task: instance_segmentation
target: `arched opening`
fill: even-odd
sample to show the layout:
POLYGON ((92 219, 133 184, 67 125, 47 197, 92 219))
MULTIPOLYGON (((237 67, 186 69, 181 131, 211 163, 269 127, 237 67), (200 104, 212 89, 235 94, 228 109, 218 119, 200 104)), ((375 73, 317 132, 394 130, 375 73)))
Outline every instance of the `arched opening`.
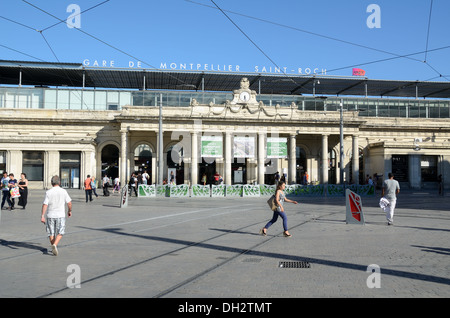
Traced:
POLYGON ((112 180, 119 176, 119 150, 117 146, 110 144, 102 148, 101 157, 101 166, 102 178, 105 174, 112 180))
POLYGON ((153 154, 151 149, 149 145, 145 144, 140 144, 135 148, 134 153, 134 172, 144 174, 146 171, 149 176, 149 180, 146 181, 151 184, 152 162, 152 158, 153 154))

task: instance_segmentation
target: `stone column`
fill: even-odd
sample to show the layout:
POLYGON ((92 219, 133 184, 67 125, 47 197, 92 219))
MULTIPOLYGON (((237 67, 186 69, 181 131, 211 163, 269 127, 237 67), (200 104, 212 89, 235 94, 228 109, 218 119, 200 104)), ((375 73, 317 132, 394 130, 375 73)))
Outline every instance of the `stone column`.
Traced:
POLYGON ((288 183, 291 184, 295 184, 296 182, 296 134, 290 134, 289 139, 289 162, 288 179, 288 183))
POLYGON ((232 167, 231 169, 233 158, 233 154, 232 137, 232 133, 227 131, 226 133, 225 131, 225 175, 224 180, 226 185, 231 185, 232 183, 232 167))
POLYGON ((321 172, 322 177, 321 180, 323 185, 324 184, 328 184, 328 135, 322 135, 322 152, 321 156, 322 166, 322 174, 321 172))
POLYGON ((353 170, 352 168, 353 183, 358 185, 359 183, 359 169, 360 171, 359 164, 359 150, 358 139, 358 135, 353 135, 352 138, 352 164, 353 170))
POLYGON ((264 157, 265 149, 265 134, 262 132, 258 132, 258 163, 257 161, 258 167, 258 178, 257 180, 258 184, 264 184, 264 171, 265 173, 264 161, 265 155, 264 157))
POLYGON ((198 184, 198 136, 197 132, 191 132, 191 185, 198 184))
POLYGON ((120 129, 121 135, 121 140, 120 161, 120 174, 119 172, 120 180, 120 184, 122 188, 126 183, 127 185, 128 177, 128 163, 127 165, 128 160, 127 156, 128 150, 127 152, 128 144, 128 133, 127 129, 122 129, 121 131, 120 129))
MULTIPOLYGON (((45 151, 44 156, 44 166, 43 185, 45 189, 49 189, 52 188, 51 182, 51 178, 55 175, 59 175, 59 170, 60 162, 59 151, 55 150, 48 150, 50 151, 45 151)), ((15 174, 16 180, 17 178, 15 174)))
POLYGON ((164 146, 163 137, 164 133, 162 132, 160 136, 159 131, 156 133, 157 137, 157 184, 161 184, 163 183, 164 169, 164 160, 165 162, 164 153, 164 146))

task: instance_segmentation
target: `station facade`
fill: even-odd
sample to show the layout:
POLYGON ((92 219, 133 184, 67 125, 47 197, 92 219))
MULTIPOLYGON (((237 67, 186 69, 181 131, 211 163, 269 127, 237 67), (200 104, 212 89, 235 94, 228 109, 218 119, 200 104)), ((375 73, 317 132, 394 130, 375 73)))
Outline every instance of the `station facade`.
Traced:
MULTIPOLYGON (((261 75, 256 81, 245 74, 223 74, 230 84, 222 91, 208 90, 206 81, 194 83, 199 90, 157 89, 128 89, 113 85, 92 89, 76 84, 76 77, 72 77, 73 87, 50 87, 51 80, 45 80, 45 71, 32 69, 43 77, 13 86, 6 70, 0 78, 0 169, 19 176, 21 172, 26 172, 31 188, 49 188, 51 176, 60 174, 64 188, 81 188, 87 175, 95 176, 100 180, 105 174, 111 178, 118 177, 124 185, 133 173, 147 172, 150 176, 148 183, 159 184, 164 180, 178 184, 200 184, 205 174, 207 184, 214 182, 214 174, 220 174, 225 184, 273 184, 276 171, 285 176, 289 184, 335 184, 348 183, 365 184, 369 177, 377 176, 379 184, 391 171, 402 186, 416 189, 437 187, 438 180, 441 176, 446 187, 450 186, 450 119, 448 98, 422 99, 407 96, 375 98, 369 97, 318 95, 315 87, 310 93, 268 94, 261 91, 261 75), (344 163, 342 173, 340 163, 341 157, 344 163), (341 128, 344 141, 341 146, 341 128)), ((311 77, 303 87, 316 84, 316 78, 311 77)), ((31 68, 23 67, 22 80, 31 68)), ((71 72, 66 70, 63 75, 70 80, 71 72)), ((179 72, 173 76, 181 77, 185 73, 179 72)), ((119 81, 124 76, 116 76, 114 80, 119 81)))

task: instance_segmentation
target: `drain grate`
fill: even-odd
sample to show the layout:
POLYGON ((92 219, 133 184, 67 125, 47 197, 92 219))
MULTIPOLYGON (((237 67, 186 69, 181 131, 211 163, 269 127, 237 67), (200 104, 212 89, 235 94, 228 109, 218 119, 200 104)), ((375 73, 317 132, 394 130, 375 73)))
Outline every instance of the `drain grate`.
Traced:
POLYGON ((309 262, 305 261, 280 261, 278 267, 281 268, 311 268, 311 264, 309 262))

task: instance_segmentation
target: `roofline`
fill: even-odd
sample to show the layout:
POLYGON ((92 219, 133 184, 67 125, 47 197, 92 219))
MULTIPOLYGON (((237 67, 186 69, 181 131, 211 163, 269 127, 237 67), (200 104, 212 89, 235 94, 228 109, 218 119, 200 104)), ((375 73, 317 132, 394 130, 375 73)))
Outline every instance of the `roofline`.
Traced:
POLYGON ((0 84, 11 85, 32 85, 108 88, 129 89, 142 89, 173 90, 185 86, 182 90, 231 91, 239 87, 236 77, 249 77, 252 89, 260 90, 261 94, 297 95, 366 96, 431 98, 450 99, 450 82, 435 81, 372 79, 359 76, 343 76, 320 74, 296 74, 253 72, 237 72, 198 70, 186 70, 143 68, 97 67, 87 66, 80 63, 41 62, 5 60, 0 60, 0 84), (318 82, 323 79, 323 83, 318 82))

